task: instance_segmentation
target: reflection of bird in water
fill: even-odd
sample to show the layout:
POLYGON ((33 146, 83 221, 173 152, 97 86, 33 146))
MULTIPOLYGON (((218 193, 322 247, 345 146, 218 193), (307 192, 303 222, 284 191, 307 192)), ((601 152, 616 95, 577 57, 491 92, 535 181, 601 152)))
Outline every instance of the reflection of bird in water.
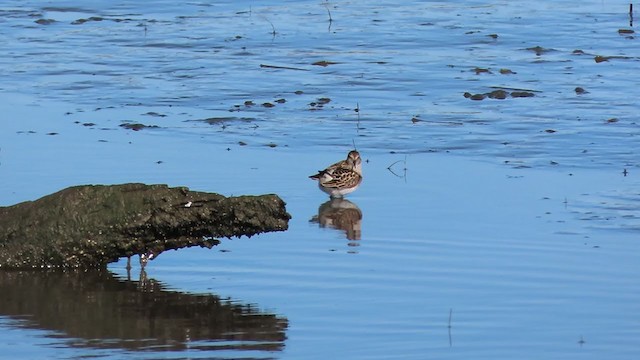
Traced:
POLYGON ((330 195, 331 198, 341 198, 345 195, 355 191, 359 186, 362 180, 362 161, 360 155, 356 150, 350 151, 346 159, 331 165, 325 169, 320 171, 316 175, 309 176, 311 179, 318 180, 318 187, 324 192, 330 195))
POLYGON ((348 240, 361 240, 361 230, 362 212, 353 202, 339 198, 332 198, 331 200, 324 203, 318 208, 318 215, 313 217, 310 221, 319 223, 320 227, 331 227, 340 230, 344 230, 348 240))

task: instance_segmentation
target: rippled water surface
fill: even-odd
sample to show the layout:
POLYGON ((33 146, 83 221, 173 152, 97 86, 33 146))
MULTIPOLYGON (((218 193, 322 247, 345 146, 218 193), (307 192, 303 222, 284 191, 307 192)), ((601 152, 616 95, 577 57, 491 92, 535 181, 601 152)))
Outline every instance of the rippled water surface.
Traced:
POLYGON ((639 256, 640 224, 638 86, 640 55, 627 3, 604 1, 562 2, 486 1, 216 2, 71 2, 7 1, 0 6, 0 206, 30 200, 77 184, 162 183, 228 195, 278 193, 293 217, 286 232, 229 240, 210 250, 193 248, 162 253, 142 274, 136 266, 128 275, 123 261, 110 265, 108 273, 2 273, 0 308, 0 358, 136 358, 151 359, 268 358, 625 359, 640 357, 639 256), (343 157, 355 145, 364 157, 364 185, 344 201, 329 201, 306 176, 343 157))

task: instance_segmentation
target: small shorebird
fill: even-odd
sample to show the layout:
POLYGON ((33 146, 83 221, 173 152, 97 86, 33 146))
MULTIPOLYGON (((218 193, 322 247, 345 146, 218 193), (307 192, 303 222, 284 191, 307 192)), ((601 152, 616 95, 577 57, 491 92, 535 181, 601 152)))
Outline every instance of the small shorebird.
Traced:
POLYGON ((356 150, 350 151, 346 159, 331 165, 325 169, 320 171, 316 174, 308 177, 318 181, 319 188, 324 192, 330 195, 331 198, 341 198, 345 195, 355 191, 359 186, 362 180, 362 161, 360 155, 356 150))

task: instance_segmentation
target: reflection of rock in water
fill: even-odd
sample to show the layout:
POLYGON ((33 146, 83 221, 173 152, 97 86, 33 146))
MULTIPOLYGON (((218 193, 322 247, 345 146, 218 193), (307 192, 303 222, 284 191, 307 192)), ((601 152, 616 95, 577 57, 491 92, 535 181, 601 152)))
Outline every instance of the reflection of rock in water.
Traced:
POLYGON ((261 312, 252 305, 235 303, 209 294, 195 295, 166 290, 156 281, 145 277, 141 283, 117 279, 110 272, 60 272, 0 271, 0 315, 27 320, 12 322, 15 327, 51 330, 68 338, 67 346, 80 348, 121 349, 139 351, 181 351, 186 349, 204 351, 281 351, 284 346, 285 334, 288 324, 286 319, 272 314, 261 312))
POLYGON ((331 227, 340 230, 344 230, 348 240, 361 240, 361 227, 362 213, 358 206, 349 200, 337 198, 339 199, 332 199, 322 204, 318 210, 318 215, 313 217, 310 221, 319 223, 320 227, 331 227))

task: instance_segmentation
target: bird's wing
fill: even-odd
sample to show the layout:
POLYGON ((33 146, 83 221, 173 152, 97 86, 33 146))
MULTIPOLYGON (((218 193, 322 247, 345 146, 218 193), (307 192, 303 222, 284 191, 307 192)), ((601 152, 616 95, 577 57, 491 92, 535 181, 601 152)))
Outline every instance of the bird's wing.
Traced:
POLYGON ((321 186, 328 188, 347 188, 352 187, 358 185, 361 181, 362 177, 356 172, 352 170, 344 168, 337 168, 333 173, 329 174, 325 174, 321 179, 321 186))
POLYGON ((320 171, 316 174, 309 176, 309 178, 316 180, 316 179, 320 179, 323 175, 328 174, 332 174, 335 170, 340 168, 347 167, 346 162, 345 160, 341 160, 329 166, 326 169, 322 170, 318 170, 320 171))

